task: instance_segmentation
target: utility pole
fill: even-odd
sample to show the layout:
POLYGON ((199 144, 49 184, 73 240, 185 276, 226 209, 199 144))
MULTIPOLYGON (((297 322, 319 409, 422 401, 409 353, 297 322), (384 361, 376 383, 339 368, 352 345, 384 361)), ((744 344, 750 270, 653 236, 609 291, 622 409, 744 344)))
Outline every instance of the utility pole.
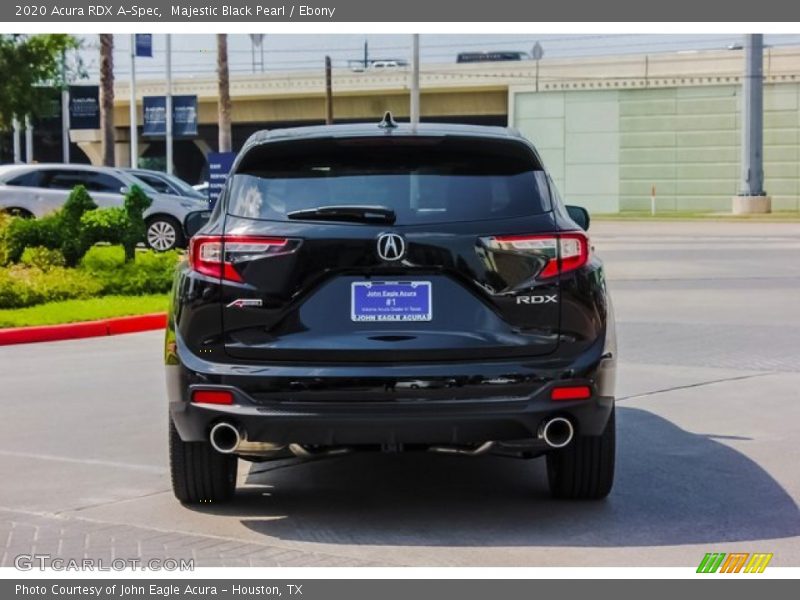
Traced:
POLYGON ((33 163, 34 158, 33 147, 33 128, 31 120, 30 115, 25 116, 25 162, 29 164, 33 163))
POLYGON ((166 170, 167 174, 173 174, 173 108, 172 85, 172 59, 171 34, 166 34, 166 81, 165 116, 166 132, 166 170))
POLYGON ((365 39, 364 46, 364 57, 363 55, 364 70, 367 70, 368 66, 368 43, 365 39))
POLYGON ((738 214, 756 212, 771 212, 771 200, 766 194, 763 188, 764 177, 763 168, 763 34, 747 34, 745 38, 744 48, 745 52, 745 73, 743 82, 742 113, 742 145, 741 182, 739 195, 733 199, 733 213, 738 214))
POLYGON ((333 108, 332 85, 332 68, 330 56, 325 56, 325 94, 326 122, 327 126, 333 124, 333 108))
POLYGON ((138 153, 136 95, 135 63, 136 49, 136 45, 135 34, 131 34, 130 39, 131 48, 130 49, 130 64, 131 68, 130 85, 130 162, 131 168, 138 168, 138 153))
POLYGON ((419 72, 420 68, 419 43, 419 34, 412 34, 412 65, 410 91, 410 122, 413 128, 420 122, 420 81, 419 72))
POLYGON ((70 150, 69 127, 70 120, 69 113, 69 93, 66 78, 66 51, 62 51, 61 62, 61 101, 62 123, 62 162, 66 163, 70 163, 70 150))

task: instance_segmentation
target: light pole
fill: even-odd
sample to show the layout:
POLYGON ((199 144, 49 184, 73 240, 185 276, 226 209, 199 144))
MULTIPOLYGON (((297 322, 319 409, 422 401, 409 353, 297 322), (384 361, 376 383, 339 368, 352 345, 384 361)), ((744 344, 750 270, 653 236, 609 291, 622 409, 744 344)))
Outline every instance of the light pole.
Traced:
POLYGON ((25 120, 25 162, 29 164, 33 163, 34 159, 33 144, 33 124, 30 115, 26 115, 25 120))
POLYGON ((138 164, 138 150, 137 127, 136 92, 135 64, 136 48, 136 43, 135 34, 131 34, 130 39, 131 46, 130 51, 130 65, 131 69, 130 84, 130 164, 132 168, 137 168, 138 164))
POLYGON ((13 162, 16 164, 21 163, 21 131, 19 119, 15 117, 13 119, 13 162))
POLYGON ((66 51, 62 51, 61 62, 61 100, 62 122, 62 162, 66 163, 70 163, 69 116, 69 93, 66 78, 66 51))
POLYGON ((544 51, 542 45, 537 41, 534 45, 532 49, 532 57, 535 62, 535 91, 538 92, 539 90, 539 64, 544 55, 544 51))
POLYGON ((172 85, 172 77, 171 34, 166 34, 166 96, 165 100, 166 154, 166 172, 171 175, 173 172, 173 108, 172 85))
POLYGON ((763 34, 747 34, 745 38, 744 48, 745 52, 745 71, 742 92, 742 147, 740 192, 733 200, 733 210, 734 214, 771 212, 771 200, 766 194, 763 188, 764 177, 763 168, 763 34))
POLYGON ((264 34, 249 34, 251 42, 251 56, 252 72, 256 73, 256 67, 260 65, 260 71, 264 72, 264 57, 263 42, 264 34), (259 47, 260 61, 256 61, 256 47, 259 47))
POLYGON ((419 71, 420 67, 419 63, 420 59, 419 52, 419 34, 412 34, 412 66, 410 88, 410 122, 412 127, 418 125, 420 118, 420 86, 419 71))

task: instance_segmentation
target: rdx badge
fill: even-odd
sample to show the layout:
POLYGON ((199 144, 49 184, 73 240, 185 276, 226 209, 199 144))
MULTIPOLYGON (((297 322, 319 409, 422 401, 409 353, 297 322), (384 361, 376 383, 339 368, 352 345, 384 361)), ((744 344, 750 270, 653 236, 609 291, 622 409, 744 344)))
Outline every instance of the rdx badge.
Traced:
POLYGON ((526 304, 533 305, 538 304, 557 303, 557 295, 521 295, 516 297, 516 304, 526 304))

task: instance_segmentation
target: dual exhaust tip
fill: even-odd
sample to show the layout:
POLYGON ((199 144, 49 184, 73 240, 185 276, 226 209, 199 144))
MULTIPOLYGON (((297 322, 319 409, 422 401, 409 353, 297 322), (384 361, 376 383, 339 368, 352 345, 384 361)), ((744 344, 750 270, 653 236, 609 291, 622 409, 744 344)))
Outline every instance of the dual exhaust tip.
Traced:
MULTIPOLYGON (((258 442, 248 441, 244 432, 231 423, 223 421, 214 425, 209 436, 209 441, 215 450, 223 454, 261 454, 281 450, 286 446, 265 442, 258 442)), ((544 421, 540 425, 537 437, 545 442, 550 448, 557 449, 566 447, 574 439, 574 428, 570 420, 564 417, 554 417, 544 421)), ((487 453, 492 449, 494 442, 487 442, 477 448, 467 451, 445 447, 436 447, 431 449, 440 452, 475 455, 487 453)), ((298 444, 289 444, 289 450, 297 456, 308 458, 313 455, 298 444)), ((346 449, 338 449, 338 454, 346 449)))
POLYGON ((538 433, 538 437, 544 441, 550 448, 556 449, 563 448, 570 444, 574 436, 574 428, 570 420, 564 417, 554 417, 543 422, 540 427, 538 433))
POLYGON ((209 440, 213 448, 218 452, 225 454, 261 454, 281 450, 284 446, 267 442, 256 442, 247 440, 244 431, 230 423, 225 421, 215 424, 212 429, 209 436, 209 440))

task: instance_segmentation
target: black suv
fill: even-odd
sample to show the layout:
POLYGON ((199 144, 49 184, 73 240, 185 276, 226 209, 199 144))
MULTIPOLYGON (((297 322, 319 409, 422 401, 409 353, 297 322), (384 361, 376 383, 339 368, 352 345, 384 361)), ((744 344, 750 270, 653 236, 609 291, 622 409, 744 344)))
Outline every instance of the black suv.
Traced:
POLYGON ((191 241, 189 255, 177 272, 165 344, 170 402, 170 457, 174 494, 182 503, 222 502, 234 496, 238 458, 253 461, 370 451, 431 451, 471 456, 492 453, 527 458, 546 455, 551 493, 558 498, 602 498, 612 488, 615 450, 614 391, 616 353, 613 315, 600 260, 593 254, 587 234, 588 214, 581 208, 564 206, 534 147, 517 133, 503 128, 426 124, 395 124, 388 115, 380 124, 343 125, 276 130, 253 135, 238 156, 225 189, 206 226, 191 241))

